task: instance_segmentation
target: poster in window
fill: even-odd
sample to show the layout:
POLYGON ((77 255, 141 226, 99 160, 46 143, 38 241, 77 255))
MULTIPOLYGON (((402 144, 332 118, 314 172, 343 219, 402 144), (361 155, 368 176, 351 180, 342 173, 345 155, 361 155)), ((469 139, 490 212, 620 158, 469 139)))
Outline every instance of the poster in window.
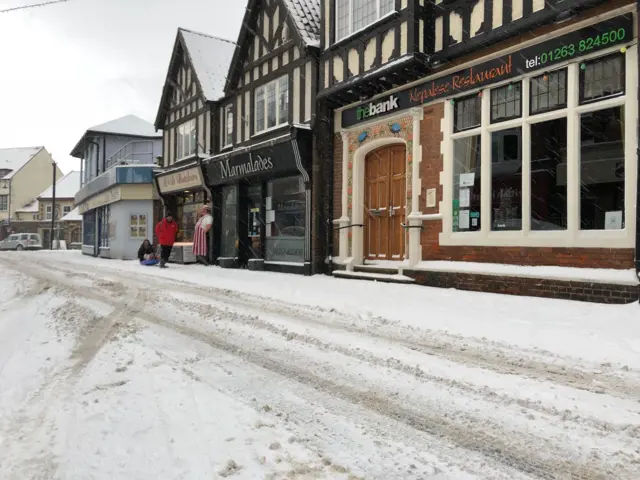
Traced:
POLYGON ((470 206, 471 194, 471 189, 469 188, 460 188, 459 193, 459 198, 460 204, 459 204, 461 208, 469 208, 470 206))
POLYGON ((461 188, 464 187, 473 187, 475 182, 475 172, 471 172, 473 173, 466 173, 460 174, 459 179, 459 185, 461 188))
POLYGON ((459 213, 459 228, 462 230, 469 229, 470 222, 469 221, 470 216, 469 215, 469 210, 460 210, 459 213))

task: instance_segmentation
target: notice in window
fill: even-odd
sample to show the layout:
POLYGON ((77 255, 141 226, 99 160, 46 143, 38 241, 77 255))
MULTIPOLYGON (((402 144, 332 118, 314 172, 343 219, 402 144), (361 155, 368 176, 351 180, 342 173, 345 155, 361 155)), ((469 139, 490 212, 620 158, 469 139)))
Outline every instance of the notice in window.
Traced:
POLYGON ((459 185, 461 188, 466 187, 473 187, 475 182, 475 172, 471 173, 466 173, 460 174, 459 179, 459 185))
POLYGON ((460 208, 469 208, 470 206, 471 194, 471 189, 469 188, 460 188, 459 193, 459 204, 460 208))
POLYGON ((605 213, 605 229, 610 230, 618 230, 622 229, 622 211, 609 211, 605 213))
POLYGON ((459 213, 459 229, 462 230, 469 229, 469 210, 460 210, 459 213))
POLYGON ((266 223, 273 223, 275 220, 275 210, 266 210, 266 223))

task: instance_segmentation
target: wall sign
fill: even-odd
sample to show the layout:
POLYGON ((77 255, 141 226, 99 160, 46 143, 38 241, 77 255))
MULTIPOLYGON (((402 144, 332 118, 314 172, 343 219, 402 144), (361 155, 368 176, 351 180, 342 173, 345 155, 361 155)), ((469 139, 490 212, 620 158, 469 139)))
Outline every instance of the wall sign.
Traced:
POLYGON ((380 116, 417 106, 448 96, 483 87, 537 70, 543 70, 554 65, 617 45, 626 44, 633 40, 633 22, 631 14, 624 14, 611 19, 549 40, 442 77, 430 80, 419 85, 396 92, 386 100, 380 98, 379 103, 371 102, 342 111, 342 127, 346 128, 368 120, 373 116, 380 116))
POLYGON ((160 193, 167 193, 202 186, 202 178, 198 167, 194 167, 181 171, 164 175, 158 176, 158 184, 160 193))
POLYGON ((207 184, 212 186, 235 182, 240 179, 256 177, 273 177, 289 173, 296 174, 300 169, 310 165, 312 153, 312 134, 310 130, 297 131, 295 139, 288 136, 284 137, 276 143, 266 146, 234 152, 205 161, 203 167, 207 184))
POLYGON ((121 193, 121 187, 116 187, 93 197, 88 200, 82 204, 78 206, 79 213, 83 213, 90 210, 106 205, 120 201, 122 196, 121 193))

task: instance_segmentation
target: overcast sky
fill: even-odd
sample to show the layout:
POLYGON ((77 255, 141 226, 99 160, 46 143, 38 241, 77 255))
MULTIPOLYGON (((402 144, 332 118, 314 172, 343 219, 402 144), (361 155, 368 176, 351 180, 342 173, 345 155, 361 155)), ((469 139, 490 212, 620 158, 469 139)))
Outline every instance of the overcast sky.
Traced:
MULTIPOLYGON (((66 3, 0 14, 0 148, 43 145, 50 151, 64 172, 79 168, 79 162, 68 154, 87 128, 131 113, 150 121, 154 121, 177 29, 181 27, 215 35, 236 41, 247 0, 70 0, 66 3)), ((40 3, 44 0, 0 0, 0 10, 17 6, 40 3)))

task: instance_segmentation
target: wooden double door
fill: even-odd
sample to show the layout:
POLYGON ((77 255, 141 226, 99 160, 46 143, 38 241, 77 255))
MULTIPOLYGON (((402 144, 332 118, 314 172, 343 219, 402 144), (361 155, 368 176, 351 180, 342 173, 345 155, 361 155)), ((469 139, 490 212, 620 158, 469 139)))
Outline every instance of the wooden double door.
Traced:
POLYGON ((400 260, 404 259, 405 239, 403 224, 405 219, 406 211, 406 147, 402 145, 394 145, 374 150, 368 154, 365 161, 365 188, 364 209, 365 225, 364 229, 365 241, 365 260, 400 260))

